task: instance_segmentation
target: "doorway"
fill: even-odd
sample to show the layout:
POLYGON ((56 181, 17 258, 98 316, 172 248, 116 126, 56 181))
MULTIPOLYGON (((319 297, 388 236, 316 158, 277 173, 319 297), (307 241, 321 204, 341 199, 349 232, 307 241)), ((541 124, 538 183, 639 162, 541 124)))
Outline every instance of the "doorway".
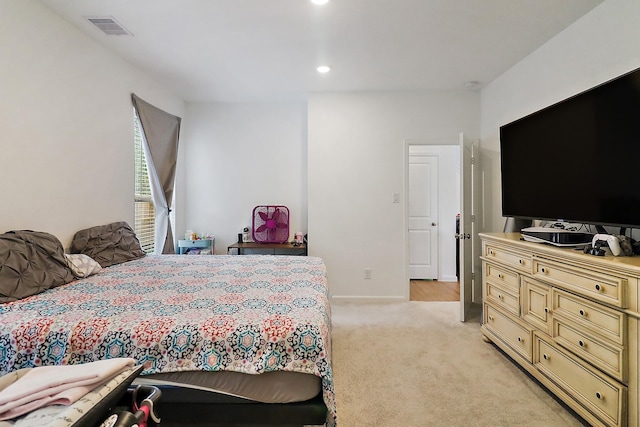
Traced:
POLYGON ((460 147, 457 140, 453 139, 445 144, 436 144, 419 141, 407 141, 407 200, 408 224, 409 300, 414 301, 460 301, 459 283, 457 274, 456 219, 460 209, 460 147))
POLYGON ((410 279, 410 301, 431 302, 460 302, 460 289, 459 282, 443 282, 435 280, 420 280, 410 279))

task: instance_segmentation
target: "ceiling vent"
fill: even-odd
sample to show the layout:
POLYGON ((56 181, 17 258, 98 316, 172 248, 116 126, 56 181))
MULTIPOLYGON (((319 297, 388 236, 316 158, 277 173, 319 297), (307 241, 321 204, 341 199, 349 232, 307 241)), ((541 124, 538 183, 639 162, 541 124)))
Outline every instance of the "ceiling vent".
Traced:
POLYGON ((112 17, 88 17, 87 19, 107 35, 133 35, 121 25, 112 17))

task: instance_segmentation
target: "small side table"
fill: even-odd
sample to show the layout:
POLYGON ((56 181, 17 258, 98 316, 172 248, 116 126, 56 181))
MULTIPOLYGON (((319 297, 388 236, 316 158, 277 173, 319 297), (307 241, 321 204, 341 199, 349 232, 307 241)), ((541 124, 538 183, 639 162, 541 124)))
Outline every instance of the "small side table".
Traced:
POLYGON ((214 251, 214 239, 201 239, 199 240, 178 240, 178 253, 182 255, 187 254, 193 249, 197 249, 201 252, 206 252, 209 254, 213 255, 214 251))
POLYGON ((306 244, 295 245, 292 243, 268 243, 246 242, 244 243, 235 243, 228 246, 227 253, 230 254, 245 255, 254 254, 277 255, 290 255, 307 256, 307 248, 306 244))

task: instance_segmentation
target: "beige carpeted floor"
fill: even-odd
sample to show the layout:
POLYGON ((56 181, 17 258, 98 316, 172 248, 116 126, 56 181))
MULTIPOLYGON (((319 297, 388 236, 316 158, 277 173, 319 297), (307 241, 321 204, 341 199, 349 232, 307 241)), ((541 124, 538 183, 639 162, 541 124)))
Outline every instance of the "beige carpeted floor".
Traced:
POLYGON ((529 426, 534 427, 583 426, 582 422, 555 400, 537 383, 518 368, 491 344, 482 341, 478 317, 466 323, 459 322, 459 302, 346 303, 332 302, 332 324, 333 368, 335 384, 339 427, 504 426, 529 426))

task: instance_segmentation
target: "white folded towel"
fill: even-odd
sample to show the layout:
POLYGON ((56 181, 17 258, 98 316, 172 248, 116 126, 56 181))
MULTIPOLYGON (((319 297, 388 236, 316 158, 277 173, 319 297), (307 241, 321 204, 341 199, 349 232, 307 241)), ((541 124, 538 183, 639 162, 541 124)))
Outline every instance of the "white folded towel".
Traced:
POLYGON ((90 391, 106 382, 118 374, 134 366, 135 360, 131 358, 115 358, 77 365, 45 366, 32 369, 0 392, 0 420, 11 419, 29 412, 40 407, 53 404, 70 405, 90 391))

